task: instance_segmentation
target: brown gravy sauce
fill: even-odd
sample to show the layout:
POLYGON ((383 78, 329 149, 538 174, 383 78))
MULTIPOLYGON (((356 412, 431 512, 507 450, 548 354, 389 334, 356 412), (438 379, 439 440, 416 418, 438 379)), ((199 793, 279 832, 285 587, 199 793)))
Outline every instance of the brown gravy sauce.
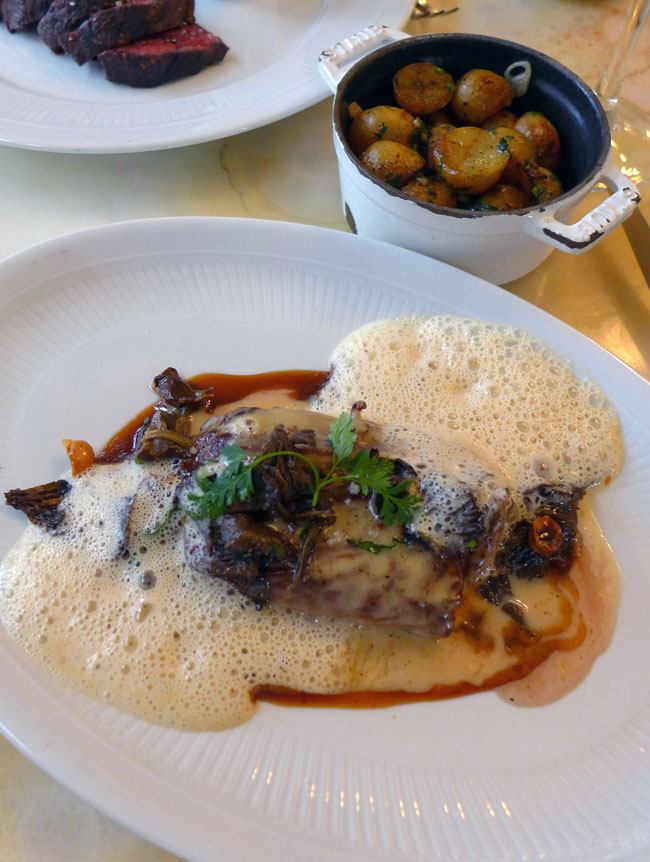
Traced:
MULTIPOLYGON (((584 512, 585 530, 590 540, 588 550, 583 539, 570 572, 551 576, 568 596, 559 622, 547 629, 528 634, 513 622, 503 628, 504 644, 514 663, 477 685, 462 681, 448 685, 436 685, 424 692, 386 691, 352 691, 341 694, 317 694, 273 686, 259 686, 250 693, 254 701, 266 701, 285 706, 313 707, 384 708, 402 704, 453 698, 497 688, 502 698, 518 705, 542 705, 554 701, 575 687, 587 674, 594 661, 608 647, 615 625, 620 589, 617 567, 591 512, 584 512)), ((192 386, 210 392, 204 411, 211 414, 220 407, 244 400, 257 393, 283 389, 284 396, 296 401, 305 401, 323 386, 330 373, 321 371, 287 370, 248 375, 207 373, 188 378, 192 386)), ((468 590, 464 603, 457 612, 452 636, 467 640, 475 653, 491 652, 495 645, 482 634, 480 626, 480 600, 468 590)), ((115 463, 128 457, 134 451, 137 434, 155 409, 152 404, 138 413, 110 438, 95 460, 101 463, 115 463)))
MULTIPOLYGON (((205 405, 205 411, 211 413, 221 406, 242 400, 256 392, 272 390, 285 390, 288 397, 297 401, 304 401, 319 391, 329 377, 329 372, 306 370, 284 370, 248 375, 235 375, 216 373, 204 373, 188 378, 188 382, 194 387, 208 392, 210 396, 205 405)), ((134 451, 137 436, 144 423, 154 413, 154 404, 142 409, 110 438, 96 458, 97 463, 115 463, 125 459, 134 451)))

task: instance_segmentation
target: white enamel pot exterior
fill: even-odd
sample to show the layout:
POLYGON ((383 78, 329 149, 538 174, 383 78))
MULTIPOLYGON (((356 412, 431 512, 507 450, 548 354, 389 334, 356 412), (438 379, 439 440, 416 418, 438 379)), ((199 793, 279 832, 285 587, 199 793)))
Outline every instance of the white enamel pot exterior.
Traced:
POLYGON ((416 37, 375 25, 321 53, 320 72, 335 94, 333 117, 334 137, 344 211, 351 229, 358 234, 406 247, 439 259, 500 285, 531 272, 556 248, 575 254, 588 250, 631 213, 641 198, 635 186, 614 166, 610 158, 610 136, 607 121, 595 94, 563 65, 524 46, 489 37, 460 34, 429 35, 416 37), (509 212, 479 212, 438 207, 410 199, 398 190, 377 179, 362 166, 346 143, 348 105, 355 100, 365 107, 389 102, 392 76, 401 65, 428 59, 456 76, 470 68, 489 68, 502 73, 511 63, 529 62, 532 70, 529 89, 516 103, 515 110, 542 110, 557 127, 563 144, 563 164, 559 172, 567 191, 551 203, 509 212), (573 225, 564 222, 597 182, 604 182, 613 194, 573 225))

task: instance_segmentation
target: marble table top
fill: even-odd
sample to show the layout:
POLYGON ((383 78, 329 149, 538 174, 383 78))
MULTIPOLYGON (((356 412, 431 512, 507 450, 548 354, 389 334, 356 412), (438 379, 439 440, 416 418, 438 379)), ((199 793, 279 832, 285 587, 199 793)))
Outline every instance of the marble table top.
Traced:
MULTIPOLYGON (((330 121, 330 99, 274 125, 222 141, 173 151, 117 156, 68 156, 0 148, 0 258, 31 244, 72 230, 126 219, 182 215, 214 215, 278 219, 348 230, 340 209, 335 156, 331 144, 330 121)), ((538 270, 504 288, 543 308, 605 346, 642 375, 650 378, 650 292, 622 229, 618 229, 587 254, 573 257, 556 250, 538 270)), ((165 862, 176 858, 111 822, 40 771, 5 741, 0 739, 0 861, 11 862, 165 862)), ((593 86, 607 62, 628 0, 454 0, 462 7, 453 15, 411 23, 410 32, 483 32, 522 42, 560 59, 593 86)), ((650 113, 650 25, 642 36, 622 94, 650 113)), ((650 220, 650 194, 641 209, 650 220)), ((585 210, 595 203, 597 191, 588 197, 585 210)), ((440 0, 438 7, 455 5, 448 0, 440 0)))

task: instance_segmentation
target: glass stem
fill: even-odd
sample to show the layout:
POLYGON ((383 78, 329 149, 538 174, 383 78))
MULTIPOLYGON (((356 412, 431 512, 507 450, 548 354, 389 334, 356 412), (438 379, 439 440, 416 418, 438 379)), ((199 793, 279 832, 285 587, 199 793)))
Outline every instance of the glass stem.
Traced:
POLYGON ((631 0, 627 13, 625 24, 616 41, 611 61, 603 73, 596 88, 596 92, 599 97, 608 116, 615 112, 621 87, 627 71, 629 62, 650 10, 650 0, 631 0))

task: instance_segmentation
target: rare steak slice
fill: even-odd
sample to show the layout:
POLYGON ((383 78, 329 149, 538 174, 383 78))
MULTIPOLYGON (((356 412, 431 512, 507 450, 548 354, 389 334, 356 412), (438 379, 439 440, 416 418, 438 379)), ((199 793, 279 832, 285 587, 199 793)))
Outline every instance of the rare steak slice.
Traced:
POLYGON ((15 32, 25 30, 37 24, 47 11, 52 0, 2 0, 2 16, 10 32, 15 32))
POLYGON ((39 35, 48 47, 56 53, 62 53, 60 38, 74 30, 95 12, 115 5, 116 0, 53 0, 46 13, 39 22, 37 29, 39 35))
POLYGON ((75 30, 64 35, 60 40, 61 47, 81 65, 106 50, 127 45, 145 37, 193 22, 193 0, 132 0, 127 3, 100 10, 93 14, 75 30))
POLYGON ((104 51, 98 57, 98 61, 105 71, 107 79, 114 82, 142 88, 154 87, 164 83, 196 74, 204 68, 221 61, 229 49, 221 39, 194 23, 125 46, 104 51))

